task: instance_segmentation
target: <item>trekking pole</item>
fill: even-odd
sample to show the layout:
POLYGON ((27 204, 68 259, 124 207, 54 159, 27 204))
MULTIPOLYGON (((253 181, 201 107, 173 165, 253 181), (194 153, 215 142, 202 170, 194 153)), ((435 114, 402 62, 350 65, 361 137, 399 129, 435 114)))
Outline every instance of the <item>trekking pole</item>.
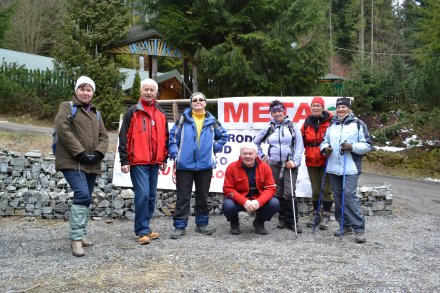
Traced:
POLYGON ((341 214, 340 233, 340 237, 342 241, 343 233, 343 227, 344 215, 345 197, 345 187, 346 169, 346 151, 341 151, 344 155, 343 169, 343 173, 342 192, 342 201, 341 214))
MULTIPOLYGON (((295 206, 293 190, 293 184, 292 173, 292 169, 289 169, 290 173, 290 182, 291 190, 292 204, 294 219, 294 224, 295 236, 297 239, 297 230, 296 217, 295 206)), ((288 158, 289 161, 290 157, 290 155, 288 158)))
MULTIPOLYGON (((317 213, 319 214, 321 207, 323 192, 325 181, 327 166, 328 162, 328 158, 327 157, 324 169, 324 173, 322 179, 321 187, 318 202, 317 213)), ((315 215, 314 214, 313 221, 313 233, 315 233, 316 225, 315 215)), ((317 218, 317 215, 316 216, 317 218)))

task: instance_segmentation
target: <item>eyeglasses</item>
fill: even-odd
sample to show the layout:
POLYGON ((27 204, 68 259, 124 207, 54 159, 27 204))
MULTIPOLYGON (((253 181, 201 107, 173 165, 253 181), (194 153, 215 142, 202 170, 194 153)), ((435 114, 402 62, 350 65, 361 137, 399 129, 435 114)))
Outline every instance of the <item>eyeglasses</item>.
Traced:
POLYGON ((206 101, 202 98, 194 98, 193 100, 192 98, 192 103, 199 102, 201 102, 206 101))

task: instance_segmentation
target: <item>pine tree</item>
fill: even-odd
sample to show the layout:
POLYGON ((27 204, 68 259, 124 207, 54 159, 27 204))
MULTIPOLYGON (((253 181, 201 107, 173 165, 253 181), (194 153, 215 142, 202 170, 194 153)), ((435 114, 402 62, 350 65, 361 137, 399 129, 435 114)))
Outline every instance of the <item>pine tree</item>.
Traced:
POLYGON ((112 126, 111 122, 118 121, 119 115, 123 110, 122 105, 122 94, 120 85, 125 78, 119 71, 117 65, 104 52, 116 42, 122 38, 128 29, 129 16, 127 4, 119 0, 97 0, 93 1, 83 0, 68 0, 64 8, 64 23, 60 34, 57 38, 55 50, 55 57, 61 68, 65 70, 68 75, 75 79, 81 75, 87 75, 96 82, 96 92, 93 101, 101 111, 107 125, 112 126))
POLYGON ((198 64, 201 90, 208 91, 214 96, 242 95, 293 94, 307 94, 314 85, 317 79, 326 73, 328 66, 329 43, 323 29, 327 6, 323 5, 324 0, 296 1, 288 0, 225 1, 223 0, 203 1, 151 0, 150 6, 154 9, 156 17, 152 22, 166 38, 198 64))
POLYGON ((141 81, 139 73, 139 71, 136 71, 136 74, 134 78, 133 85, 131 91, 131 100, 136 101, 140 98, 140 87, 141 81))

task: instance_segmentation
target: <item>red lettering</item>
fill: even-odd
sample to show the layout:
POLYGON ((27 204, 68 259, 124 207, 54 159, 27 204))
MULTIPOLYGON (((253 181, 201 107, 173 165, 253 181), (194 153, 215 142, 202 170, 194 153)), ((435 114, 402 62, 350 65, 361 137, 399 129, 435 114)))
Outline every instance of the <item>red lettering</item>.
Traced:
POLYGON ((287 102, 289 103, 285 102, 283 104, 286 110, 286 116, 289 111, 288 109, 290 108, 294 109, 294 103, 292 102, 293 103, 287 102))
POLYGON ((256 102, 258 103, 253 103, 253 121, 254 123, 263 122, 268 122, 270 118, 269 110, 268 110, 270 103, 268 102, 256 102))
POLYGON ((301 103, 298 108, 298 109, 295 114, 293 121, 293 122, 297 122, 301 120, 306 118, 311 114, 310 105, 307 103, 301 103))
POLYGON ((220 179, 221 178, 225 177, 223 176, 225 175, 223 170, 219 170, 215 172, 215 177, 220 179))
POLYGON ((224 121, 227 122, 249 122, 249 104, 247 103, 239 103, 237 109, 233 106, 238 105, 231 102, 227 102, 229 103, 224 103, 224 121))
POLYGON ((170 173, 170 169, 172 168, 168 167, 166 169, 160 172, 161 175, 165 175, 165 176, 169 174, 170 173))

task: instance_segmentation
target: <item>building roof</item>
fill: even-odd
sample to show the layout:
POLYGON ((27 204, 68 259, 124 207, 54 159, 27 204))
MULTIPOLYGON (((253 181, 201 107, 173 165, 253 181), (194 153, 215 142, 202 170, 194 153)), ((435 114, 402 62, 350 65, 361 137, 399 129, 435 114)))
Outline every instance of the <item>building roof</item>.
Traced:
POLYGON ((54 59, 49 57, 42 56, 33 54, 16 51, 5 49, 0 48, 0 61, 8 63, 15 63, 19 66, 24 65, 28 69, 35 70, 40 69, 38 70, 44 71, 48 69, 53 71, 54 67, 54 59))
MULTIPOLYGON (((46 69, 53 70, 54 66, 55 59, 48 57, 32 54, 26 53, 10 50, 0 48, 0 61, 8 63, 15 63, 19 66, 23 66, 22 65, 28 69, 45 71, 46 69)), ((126 78, 122 86, 122 90, 128 90, 132 88, 133 82, 137 69, 119 68, 120 72, 126 74, 126 78)), ((178 82, 182 83, 183 81, 182 77, 177 70, 173 70, 165 73, 158 72, 156 81, 159 84, 169 79, 176 78, 178 82)), ((140 78, 142 80, 149 77, 149 71, 139 71, 140 78)))
POLYGON ((327 74, 323 77, 320 78, 320 80, 325 81, 339 81, 337 80, 343 81, 348 80, 347 78, 343 77, 330 73, 327 74))

